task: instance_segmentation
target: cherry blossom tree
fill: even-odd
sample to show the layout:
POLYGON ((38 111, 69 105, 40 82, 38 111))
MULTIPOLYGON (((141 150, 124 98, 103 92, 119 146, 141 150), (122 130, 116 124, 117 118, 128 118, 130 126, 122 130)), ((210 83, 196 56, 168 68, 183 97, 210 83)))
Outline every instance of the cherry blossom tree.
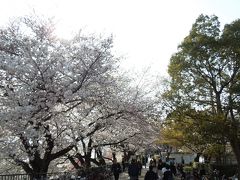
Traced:
POLYGON ((92 36, 85 36, 80 33, 70 40, 62 40, 57 38, 54 34, 53 24, 49 21, 40 19, 37 17, 24 17, 16 20, 7 27, 0 29, 0 96, 1 100, 0 113, 1 118, 0 123, 5 132, 2 138, 1 152, 13 158, 16 164, 22 167, 26 173, 35 174, 47 173, 49 165, 52 161, 60 157, 70 151, 80 139, 78 137, 74 138, 62 138, 68 136, 69 130, 69 123, 72 122, 69 114, 77 107, 90 106, 88 105, 106 95, 100 89, 107 88, 113 81, 112 75, 117 59, 111 54, 112 42, 111 36, 107 38, 92 36))
POLYGON ((74 149, 74 151, 67 156, 77 170, 83 166, 89 167, 91 166, 91 162, 97 165, 105 165, 105 159, 109 159, 103 156, 102 151, 108 147, 121 147, 122 145, 131 143, 137 149, 147 143, 148 145, 155 140, 156 134, 159 130, 157 124, 155 124, 149 119, 153 119, 151 115, 154 108, 154 101, 148 97, 143 96, 144 93, 131 87, 122 85, 124 84, 119 80, 108 95, 101 99, 100 103, 89 107, 87 112, 82 108, 76 112, 72 129, 72 134, 76 134, 72 137, 79 137, 81 140, 74 149), (96 156, 92 156, 93 152, 95 152, 96 156), (121 88, 117 88, 120 83, 121 88))
POLYGON ((111 51, 113 42, 111 37, 104 37, 93 35, 84 35, 81 31, 70 40, 63 40, 56 37, 53 23, 49 20, 43 20, 37 17, 24 17, 16 20, 6 27, 0 29, 0 112, 0 119, 1 127, 4 131, 1 140, 0 152, 9 157, 28 174, 33 174, 37 179, 39 174, 47 174, 51 162, 55 161, 66 155, 76 168, 76 159, 90 168, 92 162, 98 165, 105 164, 101 149, 107 146, 118 145, 130 143, 136 149, 142 146, 147 146, 155 139, 158 128, 155 103, 153 94, 142 90, 138 83, 133 83, 120 75, 117 68, 118 58, 114 57, 111 51), (91 156, 94 151, 96 155, 95 159, 91 156))

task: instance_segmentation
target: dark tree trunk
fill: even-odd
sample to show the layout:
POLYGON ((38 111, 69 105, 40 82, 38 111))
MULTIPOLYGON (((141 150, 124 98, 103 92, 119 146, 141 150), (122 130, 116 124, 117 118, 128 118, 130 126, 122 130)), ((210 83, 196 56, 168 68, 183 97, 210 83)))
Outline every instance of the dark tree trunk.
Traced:
POLYGON ((99 148, 97 151, 96 149, 96 153, 98 160, 99 158, 99 165, 106 165, 106 163, 103 157, 102 152, 99 148))
POLYGON ((79 169, 81 168, 77 162, 75 161, 74 157, 70 156, 68 156, 68 158, 71 163, 74 167, 74 168, 78 170, 79 169))
POLYGON ((50 133, 49 126, 45 126, 41 123, 38 123, 36 127, 34 128, 37 130, 41 127, 43 127, 45 131, 46 135, 44 136, 46 140, 46 145, 47 145, 44 150, 45 150, 43 158, 42 159, 41 154, 38 149, 39 143, 32 145, 28 142, 30 141, 27 137, 22 134, 18 135, 24 148, 26 153, 27 153, 29 159, 30 159, 29 163, 23 161, 18 159, 16 159, 13 157, 16 162, 22 167, 27 174, 31 174, 33 179, 34 178, 39 179, 41 176, 46 177, 46 176, 50 162, 64 155, 70 151, 74 146, 70 145, 65 148, 58 151, 54 153, 52 153, 52 151, 54 147, 54 139, 53 139, 51 134, 50 133))
MULTIPOLYGON (((35 152, 34 157, 35 158, 28 163, 25 162, 20 160, 15 160, 24 170, 27 174, 29 174, 34 178, 38 179, 43 176, 45 178, 48 171, 48 169, 50 162, 62 156, 71 150, 73 146, 69 146, 57 152, 52 154, 48 154, 46 157, 46 153, 43 159, 41 157, 40 159, 40 154, 37 152, 35 152)), ((30 156, 29 159, 31 158, 30 156)))
POLYGON ((39 160, 33 160, 35 161, 31 162, 30 163, 32 167, 32 171, 31 176, 32 179, 38 179, 38 180, 42 179, 46 179, 48 171, 48 166, 49 168, 50 161, 46 161, 42 159, 37 159, 39 160))
POLYGON ((232 148, 236 158, 238 165, 238 170, 237 175, 238 173, 238 179, 240 179, 240 143, 238 139, 239 138, 233 138, 230 142, 232 148))
POLYGON ((86 168, 90 168, 91 166, 91 161, 92 147, 92 142, 93 142, 91 138, 90 137, 87 147, 87 151, 85 151, 85 157, 84 155, 85 159, 85 164, 86 168))
POLYGON ((84 156, 83 156, 79 153, 78 154, 77 152, 76 157, 80 162, 82 166, 83 164, 84 166, 85 162, 84 156))
POLYGON ((117 153, 113 152, 112 153, 113 160, 116 160, 116 154, 117 153))
POLYGON ((91 166, 91 153, 89 153, 85 155, 85 164, 86 168, 90 168, 91 166))

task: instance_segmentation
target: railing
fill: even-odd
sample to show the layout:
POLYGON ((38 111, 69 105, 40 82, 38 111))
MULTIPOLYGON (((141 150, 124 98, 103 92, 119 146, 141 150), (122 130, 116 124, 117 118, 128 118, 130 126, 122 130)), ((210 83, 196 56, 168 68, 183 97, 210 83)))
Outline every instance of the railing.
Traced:
POLYGON ((36 175, 28 174, 12 174, 4 175, 0 175, 0 180, 64 180, 71 179, 71 175, 68 173, 50 173, 46 174, 34 174, 36 175))
POLYGON ((0 175, 0 180, 31 180, 31 179, 30 175, 26 174, 12 174, 10 175, 0 175))
POLYGON ((42 174, 14 174, 0 175, 0 180, 90 180, 95 178, 93 177, 103 176, 105 177, 104 180, 112 179, 111 166, 107 165, 105 166, 97 167, 93 167, 89 169, 85 172, 85 177, 80 174, 81 170, 78 172, 61 172, 42 174))

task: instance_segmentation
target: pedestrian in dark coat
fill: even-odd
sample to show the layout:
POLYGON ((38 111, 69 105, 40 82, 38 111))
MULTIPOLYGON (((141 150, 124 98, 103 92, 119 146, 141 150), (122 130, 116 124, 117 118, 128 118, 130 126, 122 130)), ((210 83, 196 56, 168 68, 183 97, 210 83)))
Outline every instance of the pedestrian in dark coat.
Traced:
POLYGON ((116 159, 114 159, 113 162, 111 169, 113 173, 115 180, 118 180, 119 179, 119 175, 121 172, 121 167, 119 163, 118 164, 116 159))
POLYGON ((173 180, 173 178, 174 180, 173 175, 170 169, 170 168, 169 165, 166 166, 166 170, 163 174, 163 180, 173 180))
POLYGON ((130 180, 138 180, 139 172, 140 170, 138 165, 136 161, 136 159, 132 159, 132 161, 128 168, 128 173, 130 177, 130 180))
POLYGON ((158 180, 158 176, 156 172, 153 171, 153 166, 149 166, 149 172, 148 170, 145 176, 144 180, 158 180))
POLYGON ((139 159, 137 162, 137 164, 139 168, 139 176, 141 176, 142 164, 139 159))

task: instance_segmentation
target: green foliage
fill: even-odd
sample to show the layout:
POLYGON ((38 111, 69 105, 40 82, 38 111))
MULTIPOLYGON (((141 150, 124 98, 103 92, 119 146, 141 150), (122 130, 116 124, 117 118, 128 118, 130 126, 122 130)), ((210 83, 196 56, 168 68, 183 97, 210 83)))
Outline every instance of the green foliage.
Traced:
POLYGON ((191 173, 193 170, 192 166, 184 166, 183 169, 184 172, 187 173, 191 173))
MULTIPOLYGON (((160 142, 164 144, 168 144, 172 146, 181 148, 186 147, 197 153, 201 152, 204 153, 211 154, 211 156, 216 156, 219 154, 213 152, 216 147, 224 145, 224 140, 223 136, 221 136, 224 130, 218 127, 220 117, 216 119, 209 114, 203 111, 196 111, 192 109, 185 109, 181 108, 176 110, 170 114, 162 125, 161 134, 161 140, 160 142)), ((216 150, 215 152, 220 152, 216 150)))
POLYGON ((164 93, 163 98, 167 101, 171 111, 163 127, 163 135, 168 139, 178 139, 182 144, 198 151, 203 150, 211 154, 220 153, 221 146, 226 140, 233 144, 235 144, 233 148, 240 148, 240 140, 238 134, 240 105, 240 100, 239 96, 240 92, 240 19, 226 25, 222 31, 220 29, 220 23, 217 16, 212 16, 200 15, 196 20, 188 36, 184 38, 183 42, 179 46, 178 51, 171 57, 168 71, 171 78, 169 82, 170 86, 169 90, 164 93))

